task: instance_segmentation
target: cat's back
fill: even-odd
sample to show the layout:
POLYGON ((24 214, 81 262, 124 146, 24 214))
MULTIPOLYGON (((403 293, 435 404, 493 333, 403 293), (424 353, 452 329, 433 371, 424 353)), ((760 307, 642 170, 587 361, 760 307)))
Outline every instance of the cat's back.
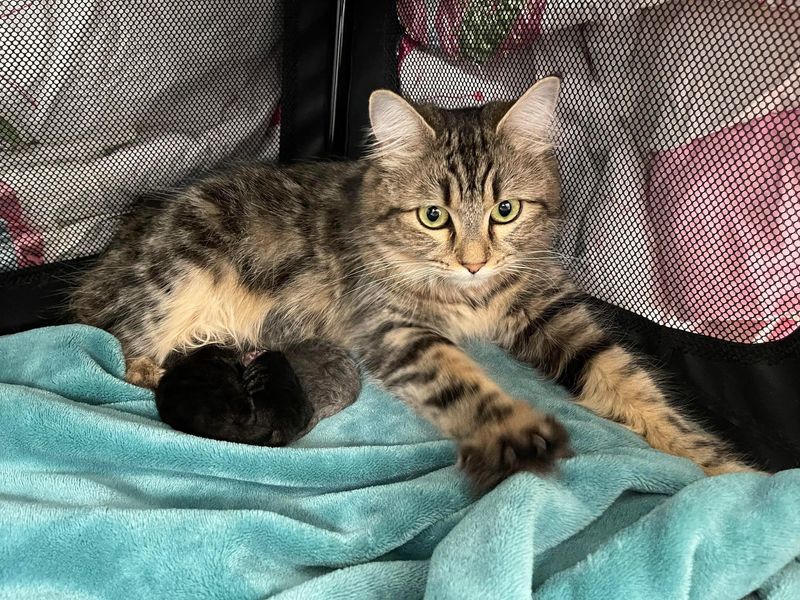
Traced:
MULTIPOLYGON (((364 166, 357 162, 295 164, 291 166, 240 164, 208 174, 183 187, 154 194, 145 203, 135 206, 109 249, 83 277, 72 298, 73 314, 82 322, 104 328, 119 336, 131 356, 149 356, 160 364, 171 349, 213 339, 243 347, 257 344, 265 317, 283 303, 284 294, 308 298, 310 290, 324 290, 313 297, 327 298, 336 293, 332 273, 340 267, 342 250, 333 240, 340 239, 346 207, 359 188, 364 166)), ((315 304, 306 300, 297 319, 316 314, 315 304)))
POLYGON ((110 247, 101 259, 101 263, 138 263, 142 269, 150 263, 184 259, 208 266, 224 258, 240 263, 248 263, 259 254, 264 260, 279 249, 281 254, 304 253, 302 248, 310 239, 324 246, 328 224, 342 223, 340 213, 347 212, 357 196, 365 168, 361 161, 346 161, 279 165, 264 163, 241 163, 213 171, 177 188, 150 193, 136 203, 121 225, 110 247))
POLYGON ((277 216, 318 209, 342 203, 343 197, 357 192, 365 169, 365 164, 359 161, 313 162, 284 165, 260 163, 249 163, 234 165, 207 175, 191 184, 183 192, 184 198, 198 197, 225 210, 232 211, 241 210, 266 211, 277 216))

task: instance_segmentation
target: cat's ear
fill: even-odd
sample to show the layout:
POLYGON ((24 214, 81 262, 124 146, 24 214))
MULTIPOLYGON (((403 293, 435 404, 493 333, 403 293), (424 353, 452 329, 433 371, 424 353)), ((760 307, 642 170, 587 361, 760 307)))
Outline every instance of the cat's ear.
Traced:
POLYGON ((387 90, 377 90, 371 94, 369 101, 369 113, 372 132, 375 140, 372 150, 373 155, 380 156, 410 157, 418 153, 425 144, 435 138, 435 132, 420 114, 410 104, 397 94, 387 90))
POLYGON ((538 81, 517 100, 500 120, 496 128, 496 133, 505 138, 516 148, 524 152, 535 153, 549 149, 553 146, 555 110, 561 85, 559 77, 552 76, 538 81))

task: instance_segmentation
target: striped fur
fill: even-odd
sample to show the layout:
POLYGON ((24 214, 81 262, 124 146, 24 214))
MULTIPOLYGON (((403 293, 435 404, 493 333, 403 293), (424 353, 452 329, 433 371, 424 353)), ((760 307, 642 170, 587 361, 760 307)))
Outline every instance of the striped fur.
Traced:
POLYGON ((130 364, 129 379, 153 386, 170 351, 212 342, 240 348, 275 347, 316 336, 350 349, 373 376, 459 443, 462 466, 480 487, 489 487, 519 469, 546 471, 570 452, 566 431, 553 419, 510 396, 459 348, 463 339, 480 338, 493 341, 567 386, 580 404, 639 433, 656 448, 694 460, 710 474, 746 469, 720 442, 670 407, 654 375, 606 335, 551 251, 559 213, 558 175, 554 155, 544 139, 558 86, 549 79, 513 105, 495 103, 476 109, 444 111, 428 106, 412 106, 390 92, 379 92, 371 108, 376 147, 364 161, 291 166, 241 165, 210 176, 142 205, 123 227, 112 246, 86 276, 72 300, 80 321, 108 329, 121 340, 130 364), (450 221, 441 230, 424 227, 416 211, 432 204, 450 212, 450 221), (520 215, 505 225, 489 220, 494 205, 506 199, 520 200, 520 215), (473 275, 464 265, 483 266, 473 275))

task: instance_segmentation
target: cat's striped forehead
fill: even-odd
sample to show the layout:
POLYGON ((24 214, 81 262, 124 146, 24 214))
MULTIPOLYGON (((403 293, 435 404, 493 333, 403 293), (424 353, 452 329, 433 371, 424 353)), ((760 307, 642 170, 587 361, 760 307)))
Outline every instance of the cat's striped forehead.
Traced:
POLYGON ((492 127, 488 127, 482 116, 482 111, 477 109, 455 113, 444 113, 445 128, 437 138, 440 140, 442 157, 445 161, 447 169, 472 189, 480 186, 480 182, 485 179, 493 164, 492 157, 492 145, 495 135, 492 127))
POLYGON ((399 210, 434 204, 446 206, 453 215, 471 223, 485 222, 490 208, 502 199, 536 201, 549 196, 555 199, 556 179, 552 157, 551 125, 559 84, 556 78, 541 80, 516 102, 494 102, 480 107, 446 110, 427 104, 420 105, 409 102, 390 92, 380 91, 373 94, 370 104, 370 116, 374 139, 371 157, 380 168, 392 192, 380 199, 399 210))
POLYGON ((494 196, 492 187, 497 187, 495 164, 494 129, 486 124, 481 108, 454 112, 444 112, 437 131, 436 142, 430 156, 434 164, 430 165, 439 177, 445 203, 449 207, 457 207, 463 210, 478 209, 494 196))

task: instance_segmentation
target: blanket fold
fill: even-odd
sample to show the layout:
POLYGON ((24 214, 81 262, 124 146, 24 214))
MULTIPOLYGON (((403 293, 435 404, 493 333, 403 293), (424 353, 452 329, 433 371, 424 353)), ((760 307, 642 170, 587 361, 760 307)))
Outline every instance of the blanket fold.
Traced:
POLYGON ((384 391, 368 383, 355 405, 324 421, 290 448, 261 448, 196 438, 171 430, 159 421, 151 393, 123 382, 124 362, 118 342, 109 333, 75 324, 0 337, 0 598, 360 598, 643 598, 738 599, 753 591, 772 600, 800 598, 800 469, 767 476, 746 473, 707 479, 690 462, 653 451, 637 436, 574 405, 565 392, 490 345, 473 345, 469 351, 510 393, 558 416, 572 434, 577 457, 564 461, 553 476, 516 475, 479 500, 470 495, 468 484, 455 468, 455 446, 384 391))

